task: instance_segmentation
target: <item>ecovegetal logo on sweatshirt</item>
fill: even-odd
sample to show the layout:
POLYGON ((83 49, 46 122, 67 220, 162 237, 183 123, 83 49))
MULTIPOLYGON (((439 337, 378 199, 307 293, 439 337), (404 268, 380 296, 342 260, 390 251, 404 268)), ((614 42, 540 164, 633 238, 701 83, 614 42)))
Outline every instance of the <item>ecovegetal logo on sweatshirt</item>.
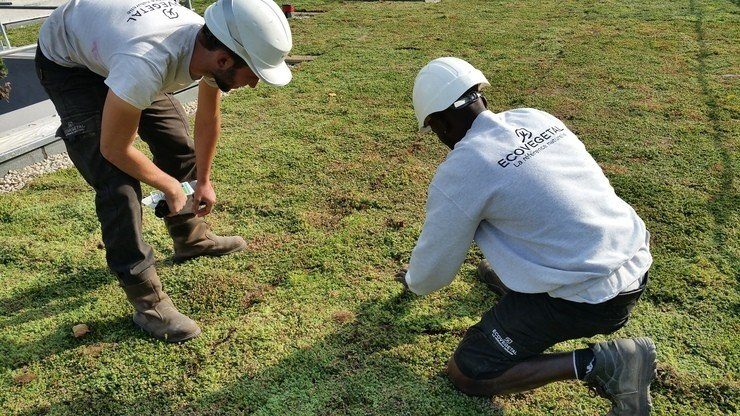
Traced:
POLYGON ((509 153, 497 163, 503 168, 510 166, 518 167, 531 158, 535 156, 540 152, 560 139, 565 136, 565 128, 558 126, 552 126, 533 137, 533 133, 529 130, 525 128, 519 128, 514 131, 515 135, 520 139, 522 144, 518 146, 509 153))
POLYGON ((532 134, 530 131, 524 128, 520 128, 515 130, 515 134, 519 137, 520 137, 522 142, 523 142, 531 138, 532 134))
POLYGON ((126 22, 136 21, 148 13, 161 10, 164 15, 170 19, 175 19, 179 17, 178 12, 174 9, 183 7, 176 1, 146 0, 136 5, 127 12, 128 17, 126 22))

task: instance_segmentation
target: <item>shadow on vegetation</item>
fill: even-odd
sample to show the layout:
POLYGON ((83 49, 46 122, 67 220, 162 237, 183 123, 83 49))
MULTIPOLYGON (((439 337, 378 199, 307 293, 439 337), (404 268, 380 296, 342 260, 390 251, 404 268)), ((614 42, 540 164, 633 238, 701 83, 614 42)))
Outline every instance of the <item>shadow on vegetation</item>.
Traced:
MULTIPOLYGON (((111 274, 107 268, 92 268, 79 270, 75 272, 58 273, 59 279, 50 279, 44 284, 17 291, 7 298, 0 299, 0 339, 0 368, 17 368, 31 361, 36 361, 75 347, 83 342, 72 337, 72 326, 80 322, 67 322, 60 324, 43 338, 24 341, 17 340, 27 338, 17 328, 31 322, 45 320, 80 309, 97 301, 90 293, 111 281, 111 274)), ((101 321, 85 321, 91 329, 104 328, 131 327, 130 315, 101 321)), ((91 342, 92 337, 86 337, 84 343, 91 342)))
MULTIPOLYGON (((19 369, 32 362, 39 361, 77 347, 81 345, 90 345, 101 341, 100 328, 106 328, 105 342, 110 342, 112 338, 119 338, 114 333, 125 332, 127 339, 134 328, 130 316, 125 316, 118 316, 103 320, 88 320, 84 323, 96 334, 88 335, 82 338, 75 338, 72 333, 72 327, 78 322, 69 322, 57 325, 52 332, 40 339, 20 342, 4 336, 0 338, 0 369, 19 369)), ((144 339, 144 335, 139 335, 144 339)))
MULTIPOLYGON (((98 267, 89 269, 82 269, 71 272, 67 270, 57 270, 55 279, 44 279, 46 283, 18 291, 8 298, 0 299, 0 316, 9 316, 22 310, 28 310, 21 315, 28 315, 28 320, 15 316, 10 321, 3 319, 0 323, 0 329, 43 317, 48 317, 54 314, 48 307, 49 303, 63 301, 70 298, 77 298, 86 293, 93 291, 102 286, 109 283, 112 279, 110 271, 106 268, 98 267)), ((59 311, 71 309, 68 305, 61 305, 50 309, 59 311)))
MULTIPOLYGON (((409 311, 418 305, 419 299, 411 294, 400 294, 383 301, 369 301, 361 304, 353 311, 344 311, 333 316, 333 322, 341 327, 336 331, 306 347, 295 347, 293 352, 273 364, 242 373, 235 381, 212 393, 201 396, 184 406, 172 402, 182 393, 176 386, 148 393, 146 399, 133 401, 118 397, 110 391, 96 391, 76 392, 77 396, 24 413, 28 415, 61 411, 66 413, 113 414, 125 408, 127 414, 226 415, 245 414, 398 414, 421 408, 430 414, 467 414, 502 414, 489 400, 464 396, 455 390, 444 373, 444 367, 451 351, 442 348, 434 354, 432 367, 436 369, 436 373, 424 375, 413 368, 428 367, 429 363, 415 365, 414 344, 423 336, 430 343, 440 342, 441 337, 461 338, 465 329, 449 328, 448 319, 471 314, 467 309, 452 307, 466 302, 464 298, 445 299, 453 312, 446 316, 410 316, 409 311)), ((194 380, 200 378, 199 371, 209 368, 208 354, 196 353, 187 365, 187 379, 194 380)), ((224 337, 210 344, 211 353, 240 338, 232 327, 224 337)), ((114 325, 129 325, 119 321, 114 325)))
MULTIPOLYGON (((701 7, 696 0, 690 0, 689 4, 691 12, 695 16, 694 28, 699 49, 697 56, 697 78, 701 87, 704 102, 707 108, 707 115, 709 119, 712 139, 719 155, 721 160, 720 188, 710 200, 708 207, 715 219, 716 224, 714 240, 716 245, 725 258, 733 258, 732 254, 729 250, 726 232, 726 228, 731 227, 730 220, 730 213, 740 205, 740 196, 734 190, 735 174, 731 152, 727 144, 733 142, 721 124, 722 117, 720 113, 724 110, 718 103, 716 97, 709 84, 707 64, 706 60, 711 54, 705 40, 705 34, 703 25, 704 17, 701 7)), ((734 4, 738 5, 738 1, 734 0, 734 4)))
POLYGON ((276 364, 252 375, 244 374, 235 383, 175 412, 183 415, 248 414, 254 412, 270 414, 285 414, 291 409, 298 413, 340 414, 355 413, 362 409, 368 414, 391 414, 402 411, 415 393, 423 403, 431 400, 432 390, 441 390, 440 394, 478 403, 480 413, 489 413, 493 410, 489 401, 465 397, 454 391, 444 372, 447 354, 439 356, 435 365, 438 371, 430 380, 414 372, 404 360, 393 351, 396 347, 413 343, 418 336, 462 336, 464 330, 446 329, 415 320, 411 322, 404 318, 415 302, 414 296, 402 294, 381 302, 365 302, 353 313, 334 318, 347 321, 339 331, 308 347, 299 349, 276 364), (397 384, 382 386, 389 374, 393 374, 397 384))

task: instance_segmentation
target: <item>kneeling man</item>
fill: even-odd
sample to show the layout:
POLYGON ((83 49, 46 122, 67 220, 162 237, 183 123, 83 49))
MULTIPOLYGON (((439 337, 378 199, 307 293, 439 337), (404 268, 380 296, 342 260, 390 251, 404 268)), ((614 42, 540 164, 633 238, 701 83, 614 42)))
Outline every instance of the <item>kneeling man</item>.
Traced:
POLYGON ((612 402, 611 415, 643 415, 651 413, 649 386, 655 376, 655 346, 649 338, 620 339, 592 344, 583 349, 565 353, 543 354, 545 350, 562 341, 612 333, 624 326, 647 283, 647 272, 652 262, 647 229, 634 210, 615 194, 606 177, 580 141, 559 119, 543 111, 528 108, 492 113, 479 89, 489 83, 483 74, 465 61, 455 58, 437 58, 424 67, 415 79, 413 102, 420 130, 431 129, 451 151, 438 168, 428 191, 427 217, 408 267, 395 278, 411 291, 421 296, 448 285, 457 273, 473 240, 488 259, 480 264, 477 276, 501 296, 500 301, 469 329, 449 361, 447 371, 454 384, 466 394, 487 396, 529 390, 558 380, 579 379, 612 402))

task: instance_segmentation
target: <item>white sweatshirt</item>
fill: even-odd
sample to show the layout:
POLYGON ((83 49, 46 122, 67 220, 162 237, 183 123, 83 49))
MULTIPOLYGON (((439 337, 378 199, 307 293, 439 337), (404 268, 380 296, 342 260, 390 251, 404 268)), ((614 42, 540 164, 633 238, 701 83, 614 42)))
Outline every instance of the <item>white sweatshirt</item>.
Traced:
POLYGON ((649 235, 643 222, 631 207, 617 196, 599 167, 580 141, 562 122, 550 114, 534 109, 516 109, 497 114, 487 111, 478 116, 464 138, 457 144, 437 170, 428 191, 427 215, 422 232, 411 256, 406 282, 413 292, 422 295, 448 285, 456 275, 472 242, 476 242, 504 284, 512 290, 524 293, 542 293, 576 302, 601 303, 626 290, 638 287, 640 279, 652 264, 648 243, 649 235))

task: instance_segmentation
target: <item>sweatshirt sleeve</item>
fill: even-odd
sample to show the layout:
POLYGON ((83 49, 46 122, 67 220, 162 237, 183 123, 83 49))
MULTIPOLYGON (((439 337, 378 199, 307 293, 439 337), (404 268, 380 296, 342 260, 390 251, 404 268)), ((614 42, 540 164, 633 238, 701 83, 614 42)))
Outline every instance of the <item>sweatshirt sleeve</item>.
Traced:
POLYGON ((406 275, 406 282, 410 290, 419 295, 425 295, 450 284, 454 278, 465 258, 480 221, 471 218, 458 206, 456 202, 433 184, 430 186, 426 209, 427 215, 420 237, 412 253, 408 271, 406 275))

